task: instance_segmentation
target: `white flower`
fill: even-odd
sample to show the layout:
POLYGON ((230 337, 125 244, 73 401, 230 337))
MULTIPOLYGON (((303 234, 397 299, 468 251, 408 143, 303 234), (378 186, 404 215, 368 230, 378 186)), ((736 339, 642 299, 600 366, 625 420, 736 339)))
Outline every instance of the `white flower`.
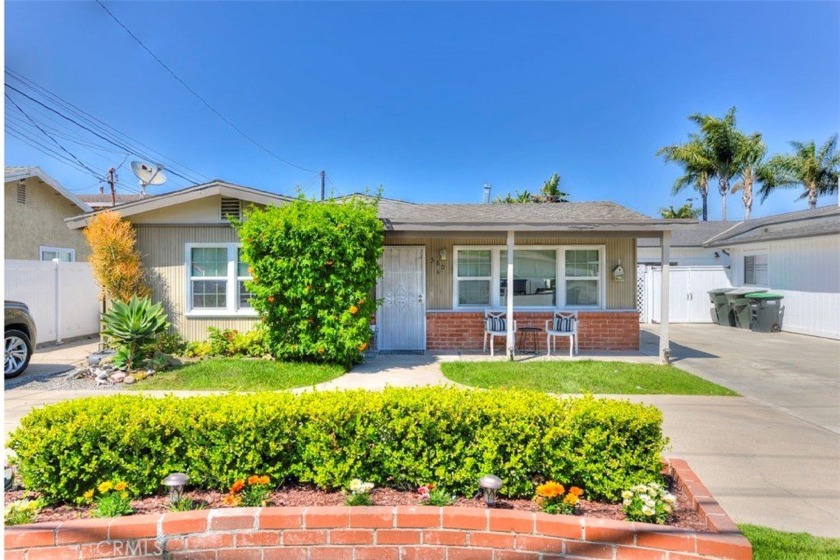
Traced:
POLYGON ((675 496, 669 493, 665 493, 665 494, 662 498, 663 501, 668 504, 674 504, 676 500, 675 496))
POLYGON ((350 491, 355 493, 359 491, 363 483, 360 479, 354 479, 350 481, 349 487, 350 491))
POLYGON ((666 504, 663 505, 663 510, 668 513, 670 513, 672 510, 672 506, 666 503, 666 504))
POLYGON ((626 490, 622 492, 621 496, 626 500, 627 500, 633 497, 633 492, 629 490, 626 490))
POLYGON ((642 513, 645 515, 650 516, 654 515, 655 511, 651 508, 647 506, 643 506, 642 509, 642 513))
POLYGON ((366 482, 368 483, 362 483, 360 487, 360 492, 363 493, 368 493, 374 488, 374 484, 372 483, 366 482))
POLYGON ((627 498, 623 500, 623 505, 627 506, 631 504, 631 499, 629 498, 627 498))

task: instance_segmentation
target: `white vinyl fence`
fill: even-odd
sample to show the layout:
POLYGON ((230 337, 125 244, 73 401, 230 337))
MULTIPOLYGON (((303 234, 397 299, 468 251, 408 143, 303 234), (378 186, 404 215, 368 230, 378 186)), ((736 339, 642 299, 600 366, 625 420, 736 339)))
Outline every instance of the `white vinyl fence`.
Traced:
POLYGON ((37 330, 37 343, 59 342, 67 338, 99 333, 100 290, 93 277, 90 265, 85 262, 62 262, 18 260, 5 260, 5 299, 19 301, 27 304, 34 319, 37 330))
MULTIPOLYGON (((726 269, 722 266, 674 266, 670 266, 669 321, 673 323, 712 323, 712 306, 707 292, 713 289, 731 287, 731 283, 726 269)), ((638 293, 638 308, 640 312, 640 322, 644 323, 659 322, 661 315, 661 266, 639 265, 637 275, 639 280, 638 293)))

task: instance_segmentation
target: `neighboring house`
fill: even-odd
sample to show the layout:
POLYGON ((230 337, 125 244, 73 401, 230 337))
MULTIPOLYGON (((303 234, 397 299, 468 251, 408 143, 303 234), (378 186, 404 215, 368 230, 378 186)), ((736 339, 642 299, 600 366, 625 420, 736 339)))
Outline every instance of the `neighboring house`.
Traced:
POLYGON ((755 219, 743 222, 704 243, 710 250, 729 251, 731 260, 731 285, 766 289, 784 295, 784 310, 782 330, 830 338, 840 339, 840 206, 829 206, 755 219))
MULTIPOLYGON (((730 264, 729 256, 719 248, 705 247, 704 243, 739 224, 735 221, 703 221, 674 231, 671 240, 670 264, 674 266, 689 266, 696 265, 709 266, 718 265, 726 267, 730 264)), ((641 265, 661 265, 661 250, 658 239, 640 238, 637 245, 637 262, 641 265)))
MULTIPOLYGON (((482 349, 485 310, 505 306, 507 246, 514 246, 513 305, 517 327, 542 327, 556 309, 580 311, 580 349, 635 349, 639 347, 639 323, 635 303, 636 240, 643 237, 662 238, 664 233, 687 223, 650 218, 610 202, 539 204, 419 204, 383 199, 378 208, 385 228, 384 275, 376 291, 382 302, 376 317, 380 351, 475 350, 482 349)), ((238 260, 238 236, 224 215, 240 213, 245 205, 279 205, 291 199, 283 196, 216 181, 198 186, 121 205, 117 211, 136 226, 139 249, 150 275, 154 297, 164 302, 173 324, 189 340, 204 339, 208 326, 248 329, 255 321, 244 284, 249 278, 246 265, 238 260)), ((84 228, 89 215, 67 220, 71 229, 84 228)))
POLYGON ((85 261, 89 253, 89 249, 81 231, 68 231, 64 222, 66 218, 90 212, 92 208, 44 172, 38 167, 5 167, 5 211, 4 215, 5 259, 50 261, 56 258, 66 262, 85 261))
POLYGON ((82 194, 78 195, 78 198, 90 206, 92 209, 97 210, 114 207, 128 202, 132 202, 143 198, 143 196, 139 194, 115 194, 116 205, 110 194, 98 193, 100 194, 82 194))

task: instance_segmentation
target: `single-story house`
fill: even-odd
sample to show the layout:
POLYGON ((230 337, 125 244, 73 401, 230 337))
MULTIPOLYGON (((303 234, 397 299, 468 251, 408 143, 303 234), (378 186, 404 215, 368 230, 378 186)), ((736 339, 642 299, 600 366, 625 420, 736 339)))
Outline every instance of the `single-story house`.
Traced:
POLYGON ((5 259, 47 261, 58 259, 65 262, 86 261, 89 249, 81 231, 68 231, 64 219, 91 212, 91 207, 38 167, 5 167, 5 206, 4 217, 5 259))
MULTIPOLYGON (((635 307, 636 239, 646 237, 661 239, 667 263, 671 230, 693 221, 655 220, 611 202, 540 204, 421 204, 383 199, 378 211, 385 228, 384 275, 376 291, 383 301, 376 318, 380 351, 481 350, 483 341, 485 309, 506 309, 513 312, 519 328, 530 326, 542 328, 555 310, 579 311, 579 349, 637 349, 639 345, 639 317, 635 307), (512 266, 512 289, 508 289, 507 273, 512 266)), ((117 209, 137 230, 138 247, 150 276, 154 297, 163 301, 174 326, 189 340, 205 339, 208 327, 247 329, 256 321, 246 292, 247 268, 239 259, 237 234, 224 216, 241 214, 247 205, 281 205, 289 197, 219 181, 213 182, 124 204, 117 209)), ((92 214, 66 220, 71 229, 83 228, 92 214)), ((664 330, 663 350, 667 349, 667 325, 664 330)), ((538 344, 544 348, 544 340, 536 336, 538 344)))
POLYGON ((730 278, 733 286, 763 288, 783 295, 784 314, 782 328, 787 331, 836 339, 840 339, 840 206, 828 206, 819 208, 788 213, 745 221, 709 240, 704 245, 708 250, 729 251, 731 260, 730 278))

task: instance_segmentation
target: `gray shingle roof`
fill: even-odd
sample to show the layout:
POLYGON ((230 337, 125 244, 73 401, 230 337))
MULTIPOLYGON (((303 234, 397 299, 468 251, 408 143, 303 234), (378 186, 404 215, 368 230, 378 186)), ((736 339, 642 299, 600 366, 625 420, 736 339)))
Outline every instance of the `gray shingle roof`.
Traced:
POLYGON ((455 230, 462 229, 485 230, 526 229, 585 229, 606 228, 631 229, 641 227, 657 226, 661 227, 694 222, 653 219, 635 211, 611 202, 528 203, 522 204, 409 204, 382 199, 379 205, 379 215, 389 230, 455 230))
MULTIPOLYGON (((695 224, 676 229, 672 232, 671 246, 676 247, 701 247, 709 240, 740 224, 742 222, 732 221, 702 221, 695 224)), ((639 247, 655 246, 659 246, 659 240, 650 238, 640 238, 637 243, 639 247)))
POLYGON ((826 206, 817 209, 800 211, 770 216, 742 222, 735 227, 708 241, 705 245, 711 247, 723 247, 731 245, 755 242, 818 236, 840 233, 840 206, 826 206))
MULTIPOLYGON (((95 194, 79 194, 78 198, 85 202, 95 204, 110 204, 112 199, 110 194, 97 193, 95 194)), ((117 204, 138 200, 144 197, 139 194, 117 194, 116 197, 117 204)))

